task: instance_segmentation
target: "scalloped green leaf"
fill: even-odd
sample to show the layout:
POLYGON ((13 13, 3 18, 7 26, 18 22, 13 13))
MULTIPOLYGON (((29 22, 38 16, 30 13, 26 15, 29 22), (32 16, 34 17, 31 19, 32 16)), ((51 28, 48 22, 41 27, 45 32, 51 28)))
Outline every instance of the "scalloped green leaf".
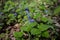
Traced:
POLYGON ((42 37, 49 38, 50 36, 48 31, 46 31, 42 33, 42 37))
POLYGON ((59 6, 55 8, 54 11, 54 15, 59 15, 60 10, 60 6, 59 6))
POLYGON ((31 34, 33 35, 37 35, 41 33, 39 30, 40 29, 34 28, 31 29, 31 34))
POLYGON ((50 26, 46 24, 42 24, 42 22, 39 26, 38 24, 38 27, 40 31, 44 31, 48 29, 49 27, 50 29, 50 26))
POLYGON ((13 36, 14 34, 14 37, 18 38, 23 36, 23 32, 14 32, 13 36))

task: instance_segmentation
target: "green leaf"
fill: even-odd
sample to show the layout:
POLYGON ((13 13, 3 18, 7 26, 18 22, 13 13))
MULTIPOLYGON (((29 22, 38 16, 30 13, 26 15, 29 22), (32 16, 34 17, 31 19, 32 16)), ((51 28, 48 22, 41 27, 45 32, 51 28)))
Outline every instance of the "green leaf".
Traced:
POLYGON ((47 17, 41 17, 41 21, 46 22, 48 21, 47 17))
POLYGON ((10 14, 7 16, 11 19, 9 20, 14 20, 15 18, 14 14, 10 14))
POLYGON ((59 6, 57 7, 56 7, 54 11, 54 15, 59 15, 60 10, 60 6, 59 6))
POLYGON ((29 8, 30 12, 33 13, 35 9, 30 7, 29 8))
POLYGON ((0 27, 0 31, 2 29, 1 25, 0 27))
POLYGON ((18 15, 17 18, 21 18, 21 15, 18 15))
POLYGON ((41 33, 39 30, 40 29, 32 28, 31 31, 32 36, 33 35, 37 35, 41 33))
POLYGON ((3 32, 1 35, 0 33, 0 38, 4 38, 5 36, 5 34, 3 32))
POLYGON ((39 40, 39 38, 35 38, 32 40, 39 40))
POLYGON ((38 25, 38 27, 40 31, 44 31, 48 29, 49 27, 50 29, 50 26, 45 24, 40 23, 42 24, 38 25))
POLYGON ((28 20, 28 17, 26 16, 24 16, 24 19, 28 20))
POLYGON ((35 22, 31 22, 33 23, 26 22, 21 28, 22 31, 27 31, 28 32, 35 26, 36 26, 37 23, 35 22))
POLYGON ((39 18, 40 16, 41 18, 41 13, 36 13, 34 16, 35 19, 39 18))
POLYGON ((23 36, 23 32, 14 32, 13 36, 14 34, 14 37, 18 38, 23 36))
POLYGON ((31 22, 33 23, 27 22, 26 22, 24 26, 31 27, 33 27, 37 25, 37 22, 31 22))
POLYGON ((10 24, 11 20, 8 20, 6 23, 6 24, 10 24))
POLYGON ((35 22, 31 22, 33 23, 28 23, 30 24, 26 26, 28 26, 33 27, 37 25, 37 23, 35 22))
POLYGON ((12 9, 17 6, 17 2, 15 5, 15 3, 11 1, 8 1, 5 3, 4 10, 2 11, 7 12, 8 12, 12 9))
POLYGON ((28 32, 33 28, 29 26, 27 27, 23 26, 25 27, 21 27, 21 31, 25 31, 28 32))
POLYGON ((33 7, 36 6, 36 2, 33 2, 29 4, 29 7, 33 7))
POLYGON ((48 31, 46 31, 42 33, 42 37, 44 37, 49 38, 50 36, 48 31))
POLYGON ((18 22, 21 22, 21 19, 18 19, 18 22))
POLYGON ((44 10, 45 10, 45 6, 43 5, 41 5, 40 4, 39 9, 44 10))
POLYGON ((48 20, 47 24, 52 24, 53 22, 54 21, 50 18, 48 18, 49 22, 48 20))
POLYGON ((16 10, 16 12, 20 12, 20 8, 16 10))

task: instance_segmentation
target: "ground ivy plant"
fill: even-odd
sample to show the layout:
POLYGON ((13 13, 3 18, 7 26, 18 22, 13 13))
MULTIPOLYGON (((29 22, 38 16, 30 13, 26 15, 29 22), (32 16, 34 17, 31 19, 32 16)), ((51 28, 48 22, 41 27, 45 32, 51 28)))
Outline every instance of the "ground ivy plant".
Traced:
MULTIPOLYGON (((49 29, 52 29, 52 32, 55 32, 53 21, 51 17, 52 15, 52 11, 54 11, 53 15, 57 15, 55 14, 60 12, 56 10, 60 10, 59 9, 60 7, 56 7, 55 10, 53 10, 51 11, 50 7, 55 4, 53 3, 57 1, 58 0, 52 0, 54 1, 48 0, 32 0, 30 1, 26 0, 22 0, 18 2, 16 2, 16 3, 10 0, 6 2, 4 6, 4 9, 2 10, 3 14, 2 16, 0 15, 2 18, 1 20, 6 20, 5 21, 5 23, 2 21, 2 23, 4 23, 3 25, 7 24, 5 25, 10 25, 16 23, 21 23, 20 32, 14 32, 14 34, 13 34, 16 39, 17 40, 38 40, 42 37, 47 38, 51 38, 51 36, 49 32, 49 29), (4 19, 3 17, 4 15, 4 19), (48 9, 48 7, 49 7, 49 8, 48 9), (58 9, 56 9, 56 8, 57 8, 58 9)), ((0 14, 1 14, 1 13, 0 12, 0 14)))

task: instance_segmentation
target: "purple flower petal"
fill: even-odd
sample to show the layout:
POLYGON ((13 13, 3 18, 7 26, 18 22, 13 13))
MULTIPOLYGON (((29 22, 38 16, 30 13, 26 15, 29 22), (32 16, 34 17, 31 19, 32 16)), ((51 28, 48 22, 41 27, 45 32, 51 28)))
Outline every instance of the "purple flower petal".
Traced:
POLYGON ((45 10, 46 13, 48 13, 48 10, 45 10))
POLYGON ((30 22, 34 22, 34 19, 30 19, 30 22))
POLYGON ((27 9, 26 7, 25 11, 29 11, 28 7, 27 9))
POLYGON ((0 16, 1 15, 4 13, 0 12, 0 16))
POLYGON ((14 13, 15 16, 17 16, 17 13, 14 13))

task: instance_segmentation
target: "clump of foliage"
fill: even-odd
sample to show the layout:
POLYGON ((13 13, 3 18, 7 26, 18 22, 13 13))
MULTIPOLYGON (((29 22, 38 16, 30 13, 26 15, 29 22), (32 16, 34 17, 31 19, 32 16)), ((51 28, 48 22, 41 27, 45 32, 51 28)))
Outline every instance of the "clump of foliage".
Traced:
MULTIPOLYGON (((5 3, 4 8, 2 11, 2 13, 0 13, 0 17, 2 18, 0 18, 2 21, 1 22, 2 26, 1 24, 2 27, 9 25, 15 25, 13 24, 17 23, 21 24, 20 31, 21 32, 14 32, 14 34, 13 34, 16 39, 17 40, 26 40, 24 39, 28 40, 26 39, 31 40, 40 40, 40 38, 43 39, 44 38, 48 38, 49 40, 49 38, 53 40, 57 38, 56 36, 57 36, 57 31, 56 33, 55 29, 56 31, 55 26, 53 22, 52 16, 60 15, 59 14, 60 10, 59 12, 60 6, 56 7, 54 7, 54 3, 57 3, 57 0, 30 0, 32 1, 25 0, 21 0, 18 2, 14 2, 10 0, 9 0, 5 3), (51 33, 52 32, 56 35, 53 36, 50 35, 50 29, 52 30, 51 33), (51 9, 52 9, 52 10, 51 11, 51 9)), ((2 29, 2 28, 1 27, 1 29, 2 29)))

